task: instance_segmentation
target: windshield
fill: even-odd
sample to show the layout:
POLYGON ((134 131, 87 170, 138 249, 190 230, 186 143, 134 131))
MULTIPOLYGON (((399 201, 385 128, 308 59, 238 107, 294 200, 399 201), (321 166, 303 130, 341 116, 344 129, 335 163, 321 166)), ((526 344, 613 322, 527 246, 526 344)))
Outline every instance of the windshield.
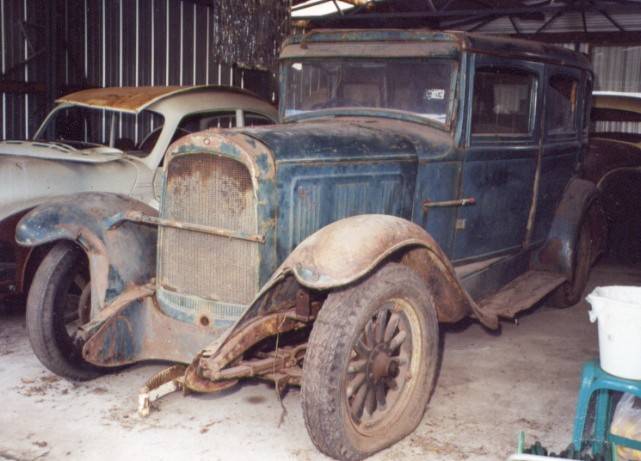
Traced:
POLYGON ((138 115, 98 109, 93 109, 77 106, 61 106, 47 119, 34 140, 63 143, 77 149, 85 149, 95 147, 110 146, 132 155, 143 157, 149 154, 157 141, 164 120, 160 115, 150 111, 145 111, 138 115))
POLYGON ((284 63, 285 85, 283 100, 285 118, 321 110, 340 108, 390 109, 404 111, 446 125, 451 117, 451 111, 457 64, 453 59, 437 58, 422 59, 416 58, 388 59, 337 58, 325 59, 289 60, 284 63))

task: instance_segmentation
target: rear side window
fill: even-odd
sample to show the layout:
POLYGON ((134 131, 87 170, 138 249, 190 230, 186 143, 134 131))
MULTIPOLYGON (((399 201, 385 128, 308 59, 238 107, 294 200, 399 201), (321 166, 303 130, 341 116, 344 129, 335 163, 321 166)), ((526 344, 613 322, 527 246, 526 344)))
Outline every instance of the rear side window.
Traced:
POLYGON ((274 123, 273 121, 266 116, 257 113, 245 111, 244 116, 245 126, 250 127, 260 126, 267 125, 274 123))
POLYGON ((562 75, 551 76, 549 81, 546 102, 546 128, 549 134, 570 133, 575 132, 576 122, 576 109, 578 81, 570 77, 562 75))
POLYGON ((521 135, 530 133, 532 125, 533 101, 536 85, 536 77, 528 73, 512 69, 490 68, 477 68, 475 74, 472 114, 472 134, 477 135, 493 134, 506 135, 521 135))

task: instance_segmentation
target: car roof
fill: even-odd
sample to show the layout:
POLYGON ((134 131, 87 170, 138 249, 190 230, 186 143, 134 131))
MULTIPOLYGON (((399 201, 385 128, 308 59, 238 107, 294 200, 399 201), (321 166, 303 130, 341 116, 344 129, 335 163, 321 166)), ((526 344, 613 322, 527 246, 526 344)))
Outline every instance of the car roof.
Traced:
POLYGON ((295 51, 290 48, 300 48, 303 54, 308 56, 313 47, 308 46, 314 43, 328 45, 333 43, 337 56, 341 51, 337 43, 361 43, 360 54, 367 50, 363 45, 370 43, 377 43, 376 53, 380 53, 383 48, 379 45, 389 42, 390 47, 408 46, 405 44, 415 44, 413 48, 417 51, 421 49, 420 44, 432 46, 436 43, 442 45, 448 44, 462 51, 468 51, 529 60, 546 62, 592 70, 587 56, 569 49, 558 46, 527 40, 458 31, 437 31, 426 29, 316 29, 303 34, 292 36, 285 41, 283 48, 286 57, 294 57, 295 51))
POLYGON ((629 92, 607 91, 593 91, 593 108, 598 109, 605 109, 618 110, 641 113, 641 92, 629 92))
POLYGON ((250 92, 239 88, 215 85, 201 85, 199 86, 168 86, 116 87, 87 89, 69 94, 57 99, 57 103, 136 114, 144 110, 150 110, 163 114, 170 112, 191 113, 210 109, 214 107, 222 109, 251 109, 276 119, 277 111, 270 103, 250 92))

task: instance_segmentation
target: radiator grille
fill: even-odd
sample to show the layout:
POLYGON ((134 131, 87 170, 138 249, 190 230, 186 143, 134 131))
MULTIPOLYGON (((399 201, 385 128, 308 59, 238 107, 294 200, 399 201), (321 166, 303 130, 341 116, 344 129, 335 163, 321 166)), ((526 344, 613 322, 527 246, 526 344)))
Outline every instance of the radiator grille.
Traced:
MULTIPOLYGON (((206 299, 231 303, 249 304, 258 290, 259 244, 252 242, 167 227, 163 227, 160 231, 159 283, 163 288, 180 294, 193 295, 206 299)), ((257 214, 253 188, 249 172, 242 163, 228 158, 209 154, 187 154, 173 159, 168 168, 166 186, 161 213, 163 218, 188 223, 211 226, 249 234, 257 234, 257 214)))

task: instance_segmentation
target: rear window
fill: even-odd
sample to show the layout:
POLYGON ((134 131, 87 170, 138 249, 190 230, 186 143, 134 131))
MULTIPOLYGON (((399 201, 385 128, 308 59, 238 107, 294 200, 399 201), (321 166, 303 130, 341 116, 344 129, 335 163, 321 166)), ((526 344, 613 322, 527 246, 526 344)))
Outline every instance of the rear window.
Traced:
POLYGON ((578 81, 567 76, 561 75, 551 76, 549 81, 546 102, 546 128, 549 134, 567 133, 571 133, 575 131, 576 109, 578 81))
POLYGON ((534 75, 512 69, 505 69, 493 68, 477 68, 475 74, 472 114, 472 133, 476 135, 492 134, 515 135, 530 134, 532 123, 533 96, 535 92, 536 79, 534 75))

